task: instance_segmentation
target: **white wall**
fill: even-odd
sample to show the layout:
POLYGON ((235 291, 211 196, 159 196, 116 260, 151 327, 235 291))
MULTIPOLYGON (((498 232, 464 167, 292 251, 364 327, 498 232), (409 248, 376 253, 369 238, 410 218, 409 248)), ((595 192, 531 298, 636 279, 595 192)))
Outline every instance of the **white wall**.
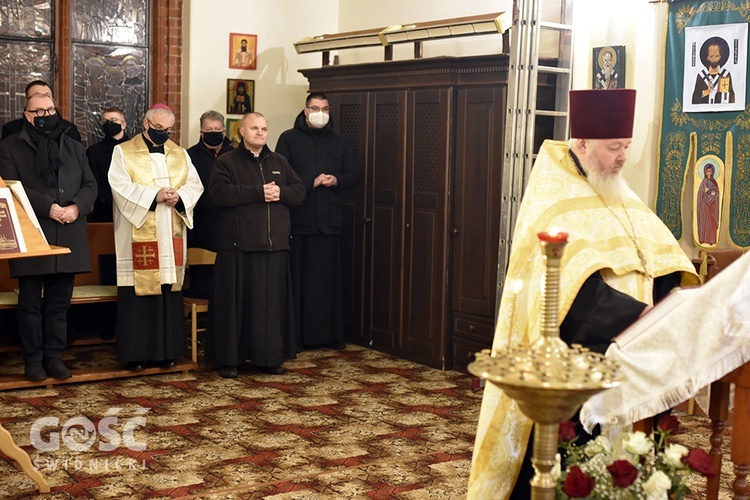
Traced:
MULTIPOLYGON (((339 8, 340 20, 339 27, 342 32, 409 24, 451 18, 471 16, 506 11, 512 9, 512 0, 470 0, 466 1, 448 0, 382 0, 378 2, 368 2, 349 0, 341 0, 339 8)), ((460 56, 499 53, 502 47, 501 36, 497 34, 449 40, 430 41, 423 43, 423 57, 431 57, 442 55, 460 56)), ((383 60, 384 48, 379 48, 346 50, 338 51, 340 63, 374 62, 383 60)), ((413 58, 413 44, 405 43, 394 45, 394 60, 402 60, 413 58)))
MULTIPOLYGON (((182 142, 186 147, 198 141, 199 116, 208 109, 215 109, 225 114, 226 82, 228 78, 255 79, 256 88, 255 107, 270 119, 269 146, 274 147, 279 134, 292 126, 294 117, 301 110, 308 85, 297 69, 321 66, 321 53, 297 55, 292 44, 303 37, 505 11, 511 8, 513 0, 382 0, 378 2, 347 0, 318 0, 314 5, 298 0, 278 0, 274 2, 247 0, 241 3, 228 0, 186 0, 184 23, 182 142), (230 32, 258 34, 258 69, 253 71, 230 69, 228 65, 228 41, 230 32)), ((652 4, 645 0, 574 0, 574 88, 591 88, 591 53, 593 47, 612 44, 626 45, 626 86, 637 89, 636 126, 625 175, 631 185, 647 204, 653 206, 658 138, 660 125, 665 26, 667 4, 652 4)), ((451 55, 456 56, 498 53, 501 49, 500 35, 485 35, 445 41, 424 42, 424 56, 451 55)), ((383 48, 335 51, 341 64, 383 60, 383 48)), ((543 19, 554 21, 560 4, 557 0, 543 1, 543 19)), ((412 59, 413 44, 400 44, 394 48, 394 60, 412 59)))
POLYGON ((592 76, 592 47, 611 45, 624 45, 626 49, 626 87, 637 89, 634 135, 629 154, 629 160, 623 172, 630 185, 648 206, 654 207, 657 159, 661 120, 664 68, 664 45, 668 5, 659 3, 653 4, 645 0, 574 0, 574 68, 573 89, 591 88, 592 76))
MULTIPOLYGON (((319 67, 321 63, 321 54, 297 55, 292 44, 302 38, 321 32, 338 33, 338 0, 317 0, 314 4, 297 0, 276 0, 272 2, 256 0, 186 0, 184 4, 183 23, 183 71, 181 145, 188 148, 199 140, 199 119, 201 114, 211 108, 226 115, 227 79, 232 78, 255 80, 255 110, 264 114, 269 120, 269 147, 274 148, 278 137, 283 131, 293 126, 293 120, 303 107, 308 85, 306 80, 297 70, 302 68, 319 67), (257 34, 258 38, 257 49, 257 70, 229 69, 229 33, 257 34)), ((241 115, 231 115, 232 119, 241 115)))

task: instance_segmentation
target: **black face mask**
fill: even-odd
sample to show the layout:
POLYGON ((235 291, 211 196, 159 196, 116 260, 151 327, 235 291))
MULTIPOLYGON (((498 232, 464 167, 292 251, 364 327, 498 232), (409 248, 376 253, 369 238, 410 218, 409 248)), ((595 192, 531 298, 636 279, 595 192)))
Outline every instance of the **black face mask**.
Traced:
POLYGON ((224 140, 224 132, 203 132, 202 135, 203 139, 202 139, 205 144, 211 147, 216 147, 222 144, 224 140))
POLYGON ((107 138, 113 138, 123 130, 121 124, 110 121, 105 121, 101 126, 101 128, 107 138))
POLYGON ((37 116, 34 117, 34 125, 38 131, 44 133, 48 133, 53 130, 57 126, 59 122, 59 118, 57 114, 53 114, 55 115, 37 116))
POLYGON ((166 143, 170 136, 170 134, 165 130, 159 130, 152 128, 148 128, 148 135, 152 142, 156 145, 162 145, 166 143))

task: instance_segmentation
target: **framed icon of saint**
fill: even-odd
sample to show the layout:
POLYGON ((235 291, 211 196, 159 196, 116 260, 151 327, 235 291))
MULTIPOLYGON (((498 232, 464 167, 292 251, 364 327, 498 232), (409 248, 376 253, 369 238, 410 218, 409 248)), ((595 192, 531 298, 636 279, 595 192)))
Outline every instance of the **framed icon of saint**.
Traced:
POLYGON ((229 52, 229 67, 239 69, 256 69, 257 61, 257 35, 234 33, 230 33, 229 52))

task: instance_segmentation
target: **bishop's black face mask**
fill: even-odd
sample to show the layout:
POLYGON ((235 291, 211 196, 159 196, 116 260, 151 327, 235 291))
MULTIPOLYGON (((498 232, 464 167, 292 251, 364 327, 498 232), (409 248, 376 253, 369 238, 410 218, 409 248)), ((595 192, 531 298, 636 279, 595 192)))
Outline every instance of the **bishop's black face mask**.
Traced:
POLYGON ((59 118, 57 114, 51 114, 53 115, 40 116, 34 116, 34 125, 38 131, 43 133, 47 133, 53 130, 57 125, 59 121, 59 118))
POLYGON ((148 128, 148 135, 149 137, 155 145, 162 145, 166 143, 170 136, 169 132, 165 130, 160 130, 153 128, 148 128))
POLYGON ((203 141, 207 145, 211 147, 216 147, 222 144, 224 140, 224 132, 218 132, 212 131, 214 132, 202 132, 203 141))
POLYGON ((107 138, 112 138, 118 134, 122 131, 122 125, 108 120, 101 125, 101 128, 107 138))

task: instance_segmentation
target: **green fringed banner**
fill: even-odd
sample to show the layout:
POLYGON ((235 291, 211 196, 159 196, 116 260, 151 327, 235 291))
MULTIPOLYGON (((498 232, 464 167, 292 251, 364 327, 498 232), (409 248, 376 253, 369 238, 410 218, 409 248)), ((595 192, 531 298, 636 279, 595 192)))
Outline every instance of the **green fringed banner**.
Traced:
POLYGON ((660 138, 656 212, 679 240, 683 235, 683 201, 689 201, 693 207, 693 217, 685 221, 697 247, 707 249, 722 246, 724 237, 736 247, 750 247, 750 109, 747 105, 747 83, 750 79, 748 60, 748 23, 750 19, 750 0, 723 0, 709 1, 688 0, 670 3, 669 9, 665 65, 665 80, 662 127, 660 138))

